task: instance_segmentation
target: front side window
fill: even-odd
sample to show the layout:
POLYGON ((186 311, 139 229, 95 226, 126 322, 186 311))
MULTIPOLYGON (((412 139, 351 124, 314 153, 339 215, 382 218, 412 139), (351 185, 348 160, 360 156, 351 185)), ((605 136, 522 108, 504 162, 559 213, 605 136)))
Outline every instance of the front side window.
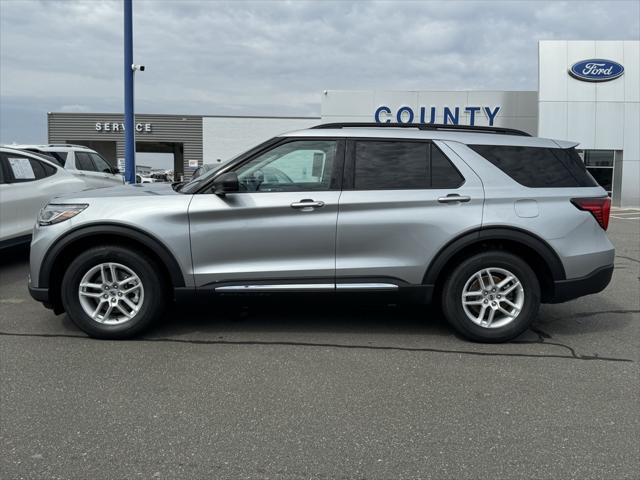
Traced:
POLYGON ((110 165, 99 155, 95 153, 91 153, 89 154, 93 162, 96 167, 97 171, 105 173, 112 173, 112 169, 110 165))
POLYGON ((282 144, 258 156, 236 169, 240 186, 240 191, 253 192, 310 191, 322 191, 331 189, 331 181, 336 161, 337 141, 333 140, 301 140, 282 144))
POLYGON ((76 169, 84 171, 97 171, 97 169, 88 153, 84 152, 75 152, 76 165, 76 169))

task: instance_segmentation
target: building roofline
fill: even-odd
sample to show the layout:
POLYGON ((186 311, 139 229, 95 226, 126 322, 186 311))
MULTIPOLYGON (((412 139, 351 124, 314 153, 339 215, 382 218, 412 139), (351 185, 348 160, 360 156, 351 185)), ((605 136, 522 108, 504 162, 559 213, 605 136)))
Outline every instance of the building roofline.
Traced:
MULTIPOLYGON (((322 118, 319 116, 286 116, 264 115, 208 115, 186 114, 170 114, 140 113, 136 113, 136 116, 144 116, 172 117, 195 118, 240 118, 263 119, 299 119, 318 120, 322 118)), ((117 115, 124 116, 124 113, 120 112, 47 112, 47 115, 71 115, 84 116, 117 115)))

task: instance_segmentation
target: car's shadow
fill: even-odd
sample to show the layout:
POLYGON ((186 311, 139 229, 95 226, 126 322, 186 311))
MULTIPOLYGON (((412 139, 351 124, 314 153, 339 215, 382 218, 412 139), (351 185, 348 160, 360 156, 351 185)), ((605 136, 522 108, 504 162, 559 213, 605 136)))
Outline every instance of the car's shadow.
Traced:
POLYGON ((193 305, 175 304, 150 333, 154 335, 175 335, 196 332, 203 334, 210 333, 300 333, 304 334, 317 333, 356 334, 362 333, 392 334, 452 335, 451 330, 436 307, 417 305, 356 304, 334 301, 322 296, 308 298, 304 301, 288 301, 284 302, 257 300, 234 302, 213 303, 208 305, 193 305))
MULTIPOLYGON (((329 300, 325 297, 320 296, 297 302, 257 301, 214 303, 202 305, 174 304, 147 334, 154 337, 171 337, 200 335, 211 338, 229 335, 248 337, 252 335, 295 334, 304 335, 342 334, 351 335, 414 335, 424 337, 434 336, 456 338, 467 342, 450 327, 439 308, 432 305, 398 305, 347 303, 329 300)), ((598 321, 599 317, 588 310, 581 315, 576 307, 569 309, 572 314, 558 315, 553 306, 546 306, 529 330, 516 340, 534 340, 549 339, 560 333, 564 337, 588 333, 609 332, 625 328, 632 317, 619 315, 615 321, 598 321)), ((616 310, 616 306, 605 303, 600 305, 606 310, 616 310)))
POLYGON ((0 249, 0 267, 11 267, 15 266, 24 265, 29 259, 29 255, 30 247, 28 243, 0 249))

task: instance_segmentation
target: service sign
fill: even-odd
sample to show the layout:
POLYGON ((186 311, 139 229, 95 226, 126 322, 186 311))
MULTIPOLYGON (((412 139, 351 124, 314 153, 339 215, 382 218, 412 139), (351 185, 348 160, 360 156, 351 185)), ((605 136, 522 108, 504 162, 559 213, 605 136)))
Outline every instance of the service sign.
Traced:
MULTIPOLYGON (((125 132, 125 127, 124 123, 120 122, 95 122, 95 131, 100 132, 125 132)), ((136 123, 134 127, 137 133, 152 133, 152 123, 136 123)))
POLYGON ((572 65, 569 69, 569 74, 578 80, 592 82, 601 82, 613 80, 623 75, 624 71, 624 67, 620 64, 611 60, 601 59, 591 59, 578 62, 572 65))

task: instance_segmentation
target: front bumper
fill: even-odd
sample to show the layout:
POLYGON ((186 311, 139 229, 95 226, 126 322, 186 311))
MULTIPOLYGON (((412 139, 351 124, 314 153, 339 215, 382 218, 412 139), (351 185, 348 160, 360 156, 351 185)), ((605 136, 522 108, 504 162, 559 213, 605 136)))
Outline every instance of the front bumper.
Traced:
POLYGON ((39 288, 33 287, 29 285, 28 289, 31 297, 37 301, 45 304, 45 306, 50 303, 49 296, 49 288, 39 288))
POLYGON ((548 303, 560 303, 587 295, 597 293, 605 289, 611 281, 614 269, 614 265, 606 265, 595 270, 586 276, 573 279, 562 280, 554 282, 554 294, 548 303))

